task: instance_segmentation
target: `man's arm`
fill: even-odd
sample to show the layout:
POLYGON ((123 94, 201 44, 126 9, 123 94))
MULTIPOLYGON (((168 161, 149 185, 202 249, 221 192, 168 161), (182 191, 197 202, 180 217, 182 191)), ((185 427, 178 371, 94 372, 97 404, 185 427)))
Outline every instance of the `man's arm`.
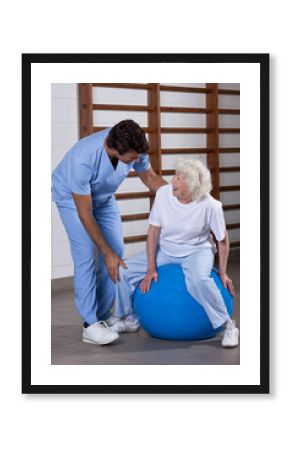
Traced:
POLYGON ((229 289, 231 294, 234 295, 234 289, 232 281, 228 276, 227 273, 227 264, 229 252, 230 245, 229 238, 227 231, 226 230, 224 239, 220 241, 217 241, 218 251, 219 267, 219 271, 220 277, 224 286, 225 287, 229 289))
POLYGON ((127 268, 125 264, 116 254, 109 245, 104 238, 96 221, 93 216, 92 211, 92 200, 91 195, 80 195, 73 193, 73 198, 76 205, 78 214, 83 225, 90 236, 94 242, 98 247, 104 256, 108 272, 113 281, 116 282, 119 278, 119 272, 118 268, 120 264, 123 268, 127 268))
POLYGON ((138 173, 139 176, 143 183, 151 190, 155 191, 155 192, 162 186, 167 184, 167 183, 160 175, 156 174, 152 168, 151 168, 147 170, 148 171, 138 173))

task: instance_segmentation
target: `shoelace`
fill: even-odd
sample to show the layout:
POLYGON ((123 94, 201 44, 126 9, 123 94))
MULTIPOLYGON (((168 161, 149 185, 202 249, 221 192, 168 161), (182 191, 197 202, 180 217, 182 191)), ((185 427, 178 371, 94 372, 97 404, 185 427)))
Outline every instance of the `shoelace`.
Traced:
POLYGON ((107 328, 108 328, 108 326, 106 322, 104 321, 100 321, 98 322, 102 327, 107 328))

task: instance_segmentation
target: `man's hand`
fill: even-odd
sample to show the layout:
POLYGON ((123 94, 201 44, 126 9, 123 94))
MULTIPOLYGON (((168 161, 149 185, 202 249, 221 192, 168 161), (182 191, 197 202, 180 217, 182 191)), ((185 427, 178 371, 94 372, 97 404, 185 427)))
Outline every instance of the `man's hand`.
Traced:
POLYGON ((149 291, 150 289, 151 283, 154 278, 155 283, 156 282, 158 281, 158 275, 156 271, 149 271, 151 272, 147 272, 140 285, 140 291, 143 293, 145 293, 149 291))
POLYGON ((119 268, 120 264, 124 269, 127 269, 127 267, 123 260, 118 257, 116 253, 111 250, 109 250, 104 256, 107 269, 108 273, 110 277, 113 281, 115 283, 120 280, 119 275, 119 268))
POLYGON ((220 277, 223 285, 225 288, 229 289, 230 292, 233 297, 235 294, 233 283, 231 279, 230 279, 226 273, 220 273, 220 277))

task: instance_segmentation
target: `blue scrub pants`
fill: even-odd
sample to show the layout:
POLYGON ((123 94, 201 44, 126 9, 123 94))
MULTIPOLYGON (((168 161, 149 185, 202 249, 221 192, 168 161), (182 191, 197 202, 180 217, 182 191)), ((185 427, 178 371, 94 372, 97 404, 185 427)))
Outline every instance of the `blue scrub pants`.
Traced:
MULTIPOLYGON (((62 222, 66 230, 70 243, 71 252, 74 264, 74 285, 75 301, 76 307, 83 320, 89 325, 97 321, 106 320, 111 314, 110 310, 113 304, 116 293, 116 286, 111 279, 108 274, 103 256, 89 235, 81 222, 76 209, 63 207, 58 204, 58 208, 62 222)), ((120 258, 123 258, 124 249, 121 220, 119 211, 114 197, 111 197, 106 203, 98 206, 93 209, 93 214, 100 229, 107 243, 120 258)))
MULTIPOLYGON (((173 257, 166 254, 159 249, 157 250, 156 259, 156 267, 166 264, 181 264, 184 273, 186 286, 189 292, 204 308, 212 324, 213 328, 218 328, 230 319, 222 296, 214 281, 210 276, 214 261, 214 254, 212 248, 205 248, 201 249, 196 249, 191 255, 184 257, 173 257)), ((132 304, 132 299, 135 289, 138 284, 144 277, 147 271, 147 260, 146 253, 142 252, 124 261, 129 269, 124 269, 120 266, 120 281, 117 286, 114 317, 123 317, 133 313, 132 304)), ((156 282, 153 279, 152 283, 156 282)))

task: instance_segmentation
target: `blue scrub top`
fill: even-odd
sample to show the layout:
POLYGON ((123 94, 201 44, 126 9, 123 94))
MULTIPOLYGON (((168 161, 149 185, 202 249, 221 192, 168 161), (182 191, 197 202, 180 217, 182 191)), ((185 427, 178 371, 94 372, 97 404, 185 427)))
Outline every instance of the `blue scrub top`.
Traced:
POLYGON ((56 202, 58 206, 76 208, 72 195, 72 193, 83 195, 92 195, 93 207, 106 203, 110 197, 114 194, 131 169, 140 172, 147 171, 150 167, 148 155, 141 153, 139 161, 126 164, 119 160, 115 170, 103 145, 105 140, 109 133, 109 128, 93 134, 82 139, 71 148, 53 172, 52 177, 52 199, 56 202))

